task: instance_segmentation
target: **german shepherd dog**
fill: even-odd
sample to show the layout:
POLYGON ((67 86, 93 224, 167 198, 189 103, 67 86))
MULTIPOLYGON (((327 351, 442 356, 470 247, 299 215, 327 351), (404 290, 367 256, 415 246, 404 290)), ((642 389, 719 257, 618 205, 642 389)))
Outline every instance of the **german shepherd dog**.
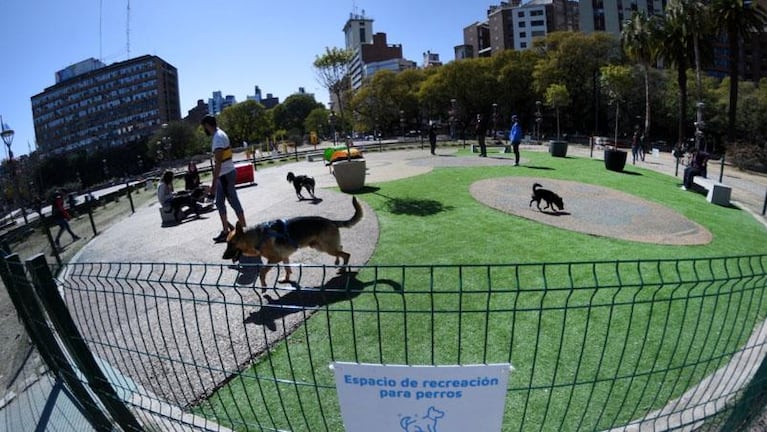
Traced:
POLYGON ((541 199, 546 203, 544 209, 550 208, 555 211, 559 210, 560 211, 564 209, 563 199, 555 193, 547 189, 543 189, 541 184, 537 183, 534 183, 532 188, 533 192, 529 207, 535 202, 539 211, 543 211, 540 206, 541 199))
POLYGON ((304 188, 310 195, 312 199, 316 199, 315 194, 314 196, 315 181, 313 177, 309 177, 305 175, 300 175, 296 176, 293 172, 288 172, 287 177, 287 182, 292 182, 297 196, 301 200, 305 199, 301 193, 301 189, 304 188))
MULTIPOLYGON (((335 257, 335 264, 339 265, 339 258, 343 260, 343 267, 339 269, 339 273, 345 272, 351 254, 342 250, 339 228, 348 228, 353 226, 361 220, 363 215, 362 207, 354 196, 352 203, 355 210, 354 214, 349 220, 343 221, 332 220, 318 216, 305 216, 267 222, 248 228, 243 228, 239 223, 229 233, 227 239, 227 247, 222 258, 238 261, 241 255, 248 256, 263 256, 267 261, 267 265, 261 267, 259 276, 263 288, 262 292, 266 290, 266 275, 272 265, 281 262, 289 265, 289 258, 298 248, 311 247, 335 257)), ((291 270, 289 266, 285 268, 285 278, 279 283, 290 283, 291 270)))

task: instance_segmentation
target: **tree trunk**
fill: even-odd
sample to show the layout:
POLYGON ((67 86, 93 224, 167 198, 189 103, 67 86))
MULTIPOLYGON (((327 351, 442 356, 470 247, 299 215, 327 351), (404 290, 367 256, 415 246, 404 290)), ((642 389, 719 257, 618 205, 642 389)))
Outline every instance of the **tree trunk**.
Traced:
POLYGON ((677 71, 678 73, 679 97, 678 124, 678 144, 684 146, 685 144, 686 114, 687 108, 687 87, 686 64, 680 64, 677 71))
POLYGON ((738 79, 739 47, 738 32, 736 27, 732 26, 728 29, 729 61, 730 89, 729 100, 727 133, 728 143, 735 141, 735 129, 738 95, 738 79))
POLYGON ((559 107, 556 108, 557 124, 557 140, 559 140, 561 139, 560 130, 560 122, 559 111, 559 107))
POLYGON ((645 112, 644 131, 643 135, 645 140, 649 140, 650 135, 651 115, 650 91, 649 78, 649 67, 646 63, 643 66, 644 71, 645 85, 645 112))
POLYGON ((618 140, 619 120, 619 102, 616 101, 616 108, 615 129, 615 135, 614 148, 618 149, 618 140))

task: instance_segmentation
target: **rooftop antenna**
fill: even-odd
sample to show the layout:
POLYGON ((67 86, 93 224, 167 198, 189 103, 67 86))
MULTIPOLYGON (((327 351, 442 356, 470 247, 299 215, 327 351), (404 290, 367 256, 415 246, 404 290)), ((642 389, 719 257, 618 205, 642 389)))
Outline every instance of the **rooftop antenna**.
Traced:
POLYGON ((127 0, 126 27, 127 52, 127 59, 130 59, 130 0, 127 0))

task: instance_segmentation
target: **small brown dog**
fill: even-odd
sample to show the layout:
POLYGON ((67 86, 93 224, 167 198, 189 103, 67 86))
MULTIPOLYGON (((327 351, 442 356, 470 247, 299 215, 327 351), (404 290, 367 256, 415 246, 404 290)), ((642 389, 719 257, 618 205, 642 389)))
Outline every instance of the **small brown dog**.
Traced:
MULTIPOLYGON (((222 258, 238 261, 241 255, 250 256, 263 256, 267 261, 267 265, 261 267, 259 274, 262 287, 266 288, 266 275, 272 265, 281 262, 289 265, 289 258, 297 249, 305 247, 311 247, 335 257, 335 264, 339 265, 339 258, 343 260, 344 267, 349 263, 350 254, 342 250, 339 228, 347 228, 351 227, 361 220, 363 215, 362 208, 354 196, 352 202, 355 210, 354 215, 347 221, 337 221, 318 216, 306 216, 266 222, 249 228, 244 228, 238 224, 228 233, 227 246, 222 258)), ((291 269, 288 265, 285 269, 285 278, 280 283, 290 283, 291 269)), ((342 268, 339 273, 346 269, 342 268)))

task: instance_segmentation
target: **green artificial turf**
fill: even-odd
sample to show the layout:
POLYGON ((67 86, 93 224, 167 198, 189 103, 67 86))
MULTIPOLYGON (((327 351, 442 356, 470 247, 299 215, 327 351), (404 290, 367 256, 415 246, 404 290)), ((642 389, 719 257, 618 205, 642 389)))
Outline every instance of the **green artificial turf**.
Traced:
POLYGON ((397 364, 461 364, 511 362, 515 369, 510 378, 503 430, 597 430, 620 425, 660 408, 724 364, 749 335, 753 325, 767 315, 762 289, 764 279, 750 280, 742 259, 698 260, 694 258, 763 254, 767 230, 745 211, 708 204, 703 196, 678 190, 679 179, 629 165, 624 174, 605 170, 602 161, 579 158, 555 158, 543 153, 524 152, 525 167, 437 168, 425 175, 372 185, 357 195, 373 208, 381 226, 378 246, 367 268, 357 274, 351 300, 324 305, 286 340, 196 408, 196 412, 236 429, 342 430, 329 362, 338 361, 397 364), (691 246, 658 245, 580 234, 511 215, 478 203, 468 192, 472 182, 508 175, 566 180, 609 187, 669 207, 709 229, 714 236, 710 244, 691 246))

